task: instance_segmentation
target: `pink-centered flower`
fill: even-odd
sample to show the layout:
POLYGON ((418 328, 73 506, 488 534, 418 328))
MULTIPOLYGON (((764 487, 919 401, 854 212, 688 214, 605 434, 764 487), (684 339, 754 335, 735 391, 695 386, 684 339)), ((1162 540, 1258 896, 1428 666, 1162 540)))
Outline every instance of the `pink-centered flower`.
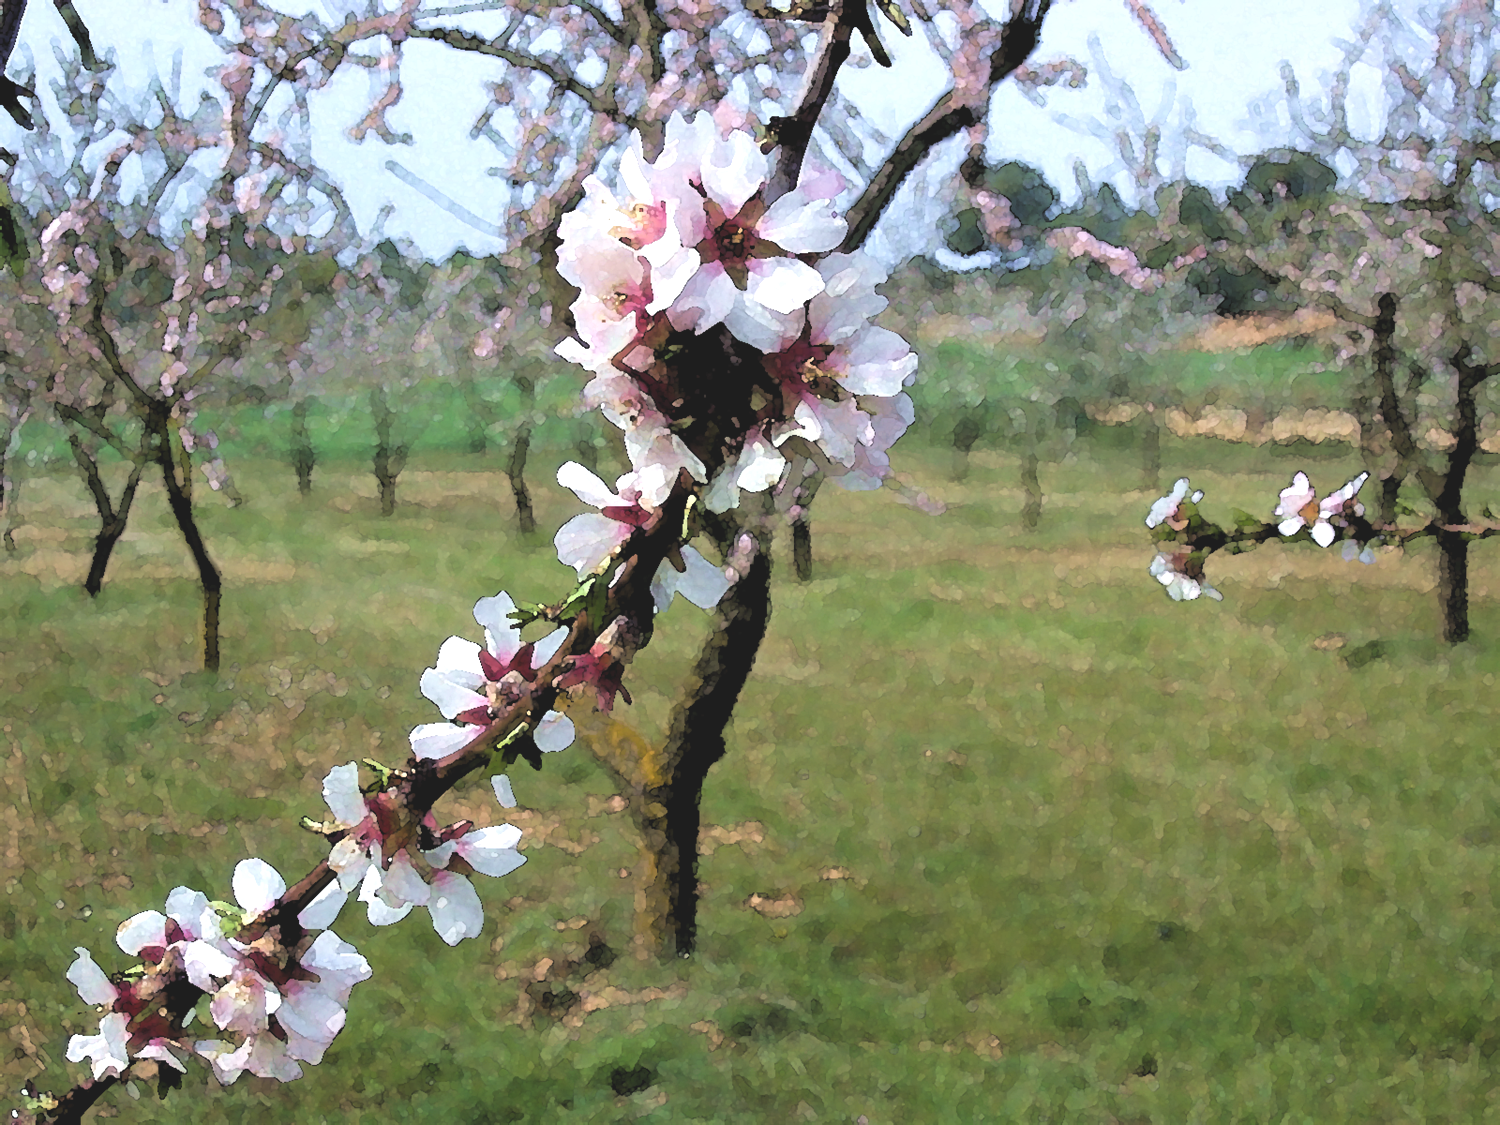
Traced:
POLYGON ((819 271, 795 256, 832 250, 842 240, 848 225, 833 212, 832 200, 845 186, 836 172, 813 176, 768 206, 763 199, 768 160, 747 133, 731 133, 714 152, 721 164, 705 165, 702 177, 708 233, 697 249, 704 262, 666 313, 673 328, 701 333, 722 322, 735 337, 766 353, 777 351, 798 334, 805 322, 804 306, 824 289, 819 271))
POLYGON ((767 370, 782 388, 785 419, 770 428, 775 445, 797 436, 817 446, 831 463, 834 477, 862 462, 861 469, 882 476, 887 463, 883 457, 860 457, 860 449, 883 451, 906 429, 904 425, 883 444, 878 441, 873 414, 884 409, 889 420, 891 403, 914 376, 918 360, 902 336, 869 323, 867 319, 885 307, 885 299, 873 291, 881 273, 862 255, 833 254, 817 264, 825 288, 810 302, 806 325, 800 335, 764 361, 767 370))
POLYGON ((361 882, 372 863, 378 865, 382 859, 383 833, 375 810, 360 791, 357 764, 350 762, 331 768, 322 783, 322 794, 333 815, 333 825, 349 830, 330 850, 329 864, 336 877, 336 885, 345 895, 361 882))
POLYGON ((520 867, 526 860, 517 847, 521 837, 521 830, 508 824, 475 830, 465 823, 436 834, 440 842, 435 848, 423 851, 423 856, 434 869, 428 906, 435 930, 446 944, 455 945, 464 938, 476 936, 482 930, 483 914, 479 897, 465 874, 468 869, 493 877, 502 877, 520 867))
POLYGON ((1370 474, 1362 473, 1328 496, 1319 501, 1307 475, 1299 471, 1295 475, 1291 486, 1281 491, 1275 515, 1281 519, 1277 530, 1284 536, 1294 535, 1304 527, 1310 527, 1312 540, 1325 549, 1337 538, 1334 519, 1344 526, 1343 515, 1363 516, 1364 507, 1353 498, 1370 474))
POLYGON ((1186 530, 1187 521, 1179 517, 1179 510, 1184 500, 1190 498, 1192 503, 1198 504, 1205 494, 1200 490, 1190 491, 1189 478, 1184 477, 1177 480, 1171 493, 1158 499, 1153 503, 1145 521, 1148 529, 1152 529, 1164 523, 1174 531, 1186 530))
MULTIPOLYGON (((503 591, 493 597, 480 599, 473 609, 475 620, 484 630, 485 645, 452 636, 441 645, 435 667, 425 670, 420 685, 423 695, 438 706, 449 723, 424 724, 413 729, 409 740, 418 759, 438 759, 463 748, 500 712, 525 696, 536 677, 536 669, 550 660, 567 637, 567 629, 559 629, 534 644, 521 642, 520 632, 509 618, 516 608, 511 598, 503 591)), ((532 735, 537 747, 544 752, 557 752, 571 744, 574 736, 573 723, 558 711, 547 711, 532 735)))
MULTIPOLYGON (((580 500, 601 510, 596 513, 586 513, 573 518, 559 530, 554 541, 560 561, 574 567, 580 579, 600 565, 655 513, 646 505, 647 500, 664 499, 671 486, 659 473, 638 470, 618 478, 615 492, 589 470, 574 462, 567 462, 558 471, 558 483, 571 489, 580 500)), ((679 551, 683 567, 680 571, 665 559, 653 577, 651 588, 659 612, 667 609, 677 592, 702 609, 714 606, 730 585, 722 572, 692 547, 684 546, 679 551)))

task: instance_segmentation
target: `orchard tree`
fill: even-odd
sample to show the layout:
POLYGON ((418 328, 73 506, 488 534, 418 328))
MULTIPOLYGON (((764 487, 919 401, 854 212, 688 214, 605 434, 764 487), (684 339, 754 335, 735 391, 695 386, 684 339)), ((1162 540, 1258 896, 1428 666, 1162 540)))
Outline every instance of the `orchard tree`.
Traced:
POLYGON ((285 116, 265 128, 263 103, 251 98, 244 65, 232 58, 216 71, 223 100, 205 94, 191 114, 184 113, 180 87, 154 81, 143 100, 133 101, 118 93, 113 63, 59 55, 64 75, 54 91, 70 118, 68 134, 48 123, 25 136, 21 154, 8 172, 12 219, 29 220, 27 265, 16 279, 20 299, 5 308, 8 366, 20 365, 69 429, 69 443, 101 520, 85 589, 97 595, 114 546, 123 534, 139 482, 149 466, 160 470, 173 517, 193 558, 204 598, 204 665, 218 667, 221 576, 207 549, 194 510, 194 453, 210 487, 236 497, 211 431, 194 430, 200 405, 229 396, 243 370, 237 363, 259 333, 286 258, 306 246, 309 230, 352 232, 352 220, 336 189, 292 150, 307 140, 285 116), (98 456, 105 445, 120 453, 129 471, 118 497, 112 494, 98 456))
MULTIPOLYGON (((263 860, 247 858, 234 871, 232 905, 184 888, 122 925, 116 942, 141 968, 108 976, 83 949, 66 974, 84 1001, 104 1009, 97 1034, 72 1037, 68 1059, 90 1062, 91 1078, 59 1098, 27 1088, 26 1119, 74 1122, 110 1088, 149 1063, 170 1090, 191 1055, 207 1060, 225 1084, 248 1072, 287 1081, 322 1059, 343 1026, 352 988, 372 975, 368 961, 328 930, 355 888, 373 925, 394 924, 420 909, 448 945, 479 934, 484 912, 469 875, 503 876, 520 864, 516 829, 439 823, 433 805, 469 774, 566 748, 574 731, 558 707, 572 691, 607 711, 626 700, 633 663, 678 595, 716 612, 715 628, 663 750, 609 759, 650 844, 659 931, 681 955, 693 952, 699 799, 708 768, 725 753, 724 730, 765 629, 769 606, 771 520, 756 496, 782 500, 802 458, 839 483, 868 488, 888 473, 888 450, 912 418, 904 388, 917 363, 904 340, 870 322, 885 302, 874 292, 882 271, 859 250, 906 176, 941 142, 983 122, 993 86, 1013 73, 1035 48, 1049 3, 1016 3, 1003 21, 958 5, 964 47, 953 59, 955 84, 915 123, 840 216, 833 203, 844 185, 808 159, 814 127, 823 119, 855 31, 874 43, 873 17, 863 4, 833 2, 824 10, 791 12, 820 19, 818 45, 794 107, 755 132, 723 127, 708 114, 663 116, 660 140, 633 133, 611 177, 594 181, 558 229, 558 268, 581 292, 570 308, 576 333, 558 351, 593 375, 584 394, 622 434, 632 469, 611 485, 571 462, 558 476, 589 510, 561 528, 554 543, 577 580, 558 602, 520 605, 505 591, 474 604, 483 643, 450 637, 420 685, 444 719, 411 730, 412 755, 398 768, 373 763, 374 781, 361 789, 356 763, 333 767, 322 783, 328 814, 304 823, 330 846, 325 858, 291 886, 263 860), (723 567, 710 563, 691 541, 724 545, 723 567), (536 625, 548 634, 528 644, 519 630, 536 625), (204 1036, 188 1029, 189 1016, 201 1012, 204 1036)), ((508 774, 491 781, 502 808, 516 803, 508 774)))
MULTIPOLYGON (((1309 106, 1289 69, 1284 96, 1302 150, 1257 161, 1230 217, 1234 231, 1212 250, 1263 269, 1304 301, 1334 312, 1350 341, 1341 358, 1358 379, 1366 426, 1361 445, 1376 488, 1377 522, 1351 530, 1356 544, 1434 539, 1437 557, 1437 592, 1444 639, 1453 644, 1468 639, 1468 553, 1470 543, 1498 532, 1473 520, 1464 493, 1481 439, 1481 422, 1494 408, 1485 391, 1500 365, 1491 330, 1500 293, 1500 231, 1492 208, 1500 156, 1493 92, 1500 52, 1495 13, 1489 6, 1457 1, 1408 18, 1393 3, 1372 4, 1324 102, 1309 106), (1349 124, 1346 104, 1352 68, 1360 61, 1379 66, 1383 74, 1387 117, 1379 137, 1360 137, 1349 124), (1335 165, 1353 168, 1338 188, 1335 165)), ((1220 547, 1275 537, 1249 516, 1238 534, 1186 528, 1200 571, 1203 557, 1220 547)), ((1307 500, 1309 526, 1320 507, 1307 500)))

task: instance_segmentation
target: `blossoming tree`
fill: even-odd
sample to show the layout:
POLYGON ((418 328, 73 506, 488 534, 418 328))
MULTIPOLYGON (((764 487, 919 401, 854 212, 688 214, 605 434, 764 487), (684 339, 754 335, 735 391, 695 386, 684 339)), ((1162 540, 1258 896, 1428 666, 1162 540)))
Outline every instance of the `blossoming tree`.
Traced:
POLYGON ((1488 7, 1456 1, 1409 21, 1388 5, 1372 5, 1324 103, 1309 105, 1288 70, 1285 100, 1302 152, 1256 163, 1254 183, 1224 215, 1233 231, 1208 249, 1217 257, 1247 263, 1282 282, 1299 300, 1332 311, 1345 331, 1339 360, 1359 378, 1366 472, 1321 496, 1304 473, 1282 492, 1272 520, 1237 512, 1233 531, 1212 523, 1185 502, 1180 517, 1153 526, 1172 546, 1152 564, 1168 591, 1190 596, 1207 556, 1220 549, 1240 550, 1281 536, 1306 536, 1322 548, 1342 539, 1346 556, 1373 562, 1370 546, 1434 539, 1442 637, 1451 644, 1468 639, 1468 548, 1472 542, 1499 534, 1500 527, 1472 519, 1463 495, 1494 403, 1482 397, 1500 365, 1492 340, 1499 230, 1491 204, 1500 166, 1491 78, 1500 49, 1494 14, 1488 7), (1361 62, 1382 68, 1388 113, 1381 136, 1363 137, 1350 127, 1346 103, 1353 68, 1361 62), (1372 522, 1354 495, 1371 478, 1378 485, 1372 522), (1353 170, 1335 192, 1335 163, 1353 170))
MULTIPOLYGON (((377 927, 422 912, 447 945, 479 933, 484 908, 470 875, 502 877, 520 864, 515 828, 441 822, 435 804, 467 777, 566 748, 575 732, 563 709, 587 700, 606 712, 628 698, 632 664, 677 596, 720 615, 663 755, 616 766, 637 795, 643 822, 665 838, 661 885, 679 953, 692 951, 691 885, 703 776, 725 749, 724 730, 769 614, 769 512, 807 463, 848 488, 874 488, 888 472, 888 450, 913 418, 904 389, 918 364, 903 338, 870 322, 885 302, 874 290, 882 272, 859 250, 905 178, 938 143, 983 123, 992 86, 1017 70, 1036 46, 1049 0, 1015 0, 1002 20, 964 2, 951 5, 966 35, 951 59, 956 83, 908 132, 841 215, 834 208, 844 180, 807 157, 858 31, 880 58, 873 15, 863 2, 758 10, 768 20, 816 18, 819 42, 794 105, 754 133, 660 107, 658 138, 631 132, 613 174, 581 177, 582 197, 558 227, 557 268, 580 292, 571 307, 576 334, 557 349, 591 374, 584 395, 621 434, 631 468, 611 484, 572 462, 557 477, 589 509, 556 533, 558 558, 575 572, 564 597, 549 603, 518 602, 505 590, 475 602, 476 637, 445 640, 420 687, 442 716, 410 731, 411 755, 398 768, 367 761, 373 778, 362 786, 356 762, 329 769, 321 786, 328 813, 303 825, 326 840, 328 853, 292 885, 255 857, 234 868, 231 903, 183 887, 120 926, 116 943, 138 966, 109 975, 82 948, 66 973, 84 1002, 100 1008, 99 1031, 71 1039, 69 1061, 89 1063, 90 1077, 59 1097, 27 1087, 26 1120, 77 1121, 110 1087, 148 1069, 169 1090, 195 1054, 226 1084, 245 1072, 289 1081, 323 1058, 345 1023, 353 986, 373 975, 367 960, 330 930, 352 893, 377 927)), ((638 69, 667 56, 674 28, 654 4, 626 4, 641 26, 615 29, 659 50, 630 56, 638 69)), ((391 37, 411 34, 415 3, 404 3, 386 26, 391 37)), ((508 773, 490 778, 501 807, 516 803, 508 773)), ((613 74, 600 98, 629 90, 634 71, 613 74)), ((693 22, 718 14, 684 4, 693 22)), ((906 21, 895 4, 880 3, 885 17, 906 21)))

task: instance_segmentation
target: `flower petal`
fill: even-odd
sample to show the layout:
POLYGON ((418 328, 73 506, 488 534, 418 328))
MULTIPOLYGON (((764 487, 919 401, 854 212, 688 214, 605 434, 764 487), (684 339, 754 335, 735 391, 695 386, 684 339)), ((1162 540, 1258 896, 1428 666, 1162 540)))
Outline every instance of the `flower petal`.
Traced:
POLYGON ((509 615, 515 611, 515 603, 507 592, 502 591, 493 597, 483 598, 476 602, 473 612, 476 621, 485 631, 485 646, 491 654, 504 661, 509 661, 520 647, 520 633, 509 615))
POLYGON ((478 872, 494 877, 501 877, 525 864, 525 857, 516 849, 523 833, 512 825, 505 824, 471 832, 460 840, 459 854, 478 872))
POLYGON ((453 682, 447 675, 429 667, 422 675, 419 686, 423 695, 438 707, 445 718, 452 719, 462 712, 490 705, 488 698, 453 682))
POLYGON ((778 313, 791 315, 823 290, 823 279, 816 269, 794 258, 776 257, 749 261, 746 294, 750 299, 778 313))
POLYGON ((85 947, 74 947, 78 957, 66 972, 66 979, 74 985, 81 1000, 88 1005, 111 1005, 118 996, 118 989, 110 983, 107 976, 92 959, 90 952, 85 947))
POLYGON ((574 742, 575 732, 574 724, 569 718, 557 711, 549 711, 544 715, 533 735, 533 739, 538 749, 545 753, 559 752, 566 749, 574 742))
POLYGON ((236 961, 223 951, 204 941, 194 941, 186 944, 182 951, 185 971, 190 983, 206 992, 214 992, 220 987, 215 978, 220 981, 228 979, 236 968, 236 961))
POLYGON ((165 949, 167 917, 153 909, 136 914, 118 926, 116 940, 122 951, 132 956, 140 955, 143 949, 165 949))
POLYGON ((568 637, 569 632, 568 628, 560 628, 535 643, 533 650, 533 667, 539 668, 546 664, 557 652, 568 637))
POLYGON ((683 546, 681 553, 686 569, 679 577, 677 592, 699 608, 712 609, 731 585, 721 568, 710 562, 691 546, 683 546))
POLYGON ((327 930, 334 924, 348 898, 348 894, 335 879, 316 896, 298 915, 298 923, 306 930, 327 930))
POLYGON ((517 803, 510 780, 506 774, 492 776, 491 783, 498 803, 505 809, 515 808, 517 803))
POLYGON ((451 636, 440 646, 435 669, 451 682, 465 688, 474 689, 482 685, 485 681, 479 659, 480 646, 474 642, 457 636, 451 636))
POLYGON ((372 863, 366 872, 358 898, 367 904, 367 916, 371 925, 380 926, 391 925, 404 919, 415 908, 412 902, 403 902, 398 905, 390 905, 379 897, 383 873, 377 864, 372 863))
POLYGON ((288 887, 285 881, 269 863, 255 856, 241 861, 237 864, 232 877, 232 889, 239 906, 248 913, 257 915, 271 908, 288 887))
POLYGON ((562 526, 554 537, 554 542, 560 561, 575 568, 580 579, 601 563, 615 548, 629 537, 634 529, 629 525, 596 513, 586 513, 575 517, 562 526))
POLYGON ((580 464, 570 461, 563 464, 557 472, 558 483, 572 491, 583 502, 597 508, 617 506, 626 506, 627 502, 618 494, 611 490, 603 480, 580 464))
POLYGON ((432 894, 428 907, 434 929, 442 940, 451 947, 467 937, 475 937, 481 932, 483 924, 483 909, 478 894, 468 879, 454 872, 438 871, 433 875, 432 894))
POLYGON ((359 791, 357 763, 351 762, 344 765, 333 767, 325 777, 322 787, 322 794, 338 823, 352 828, 364 820, 368 812, 363 795, 359 791))
POLYGON ((66 1057, 70 1062, 79 1062, 86 1058, 91 1059, 93 1076, 95 1081, 108 1075, 117 1075, 129 1065, 127 1024, 129 1019, 124 1013, 111 1013, 104 1016, 100 1023, 100 1034, 93 1036, 74 1035, 70 1039, 66 1057))
POLYGON ((483 728, 471 725, 456 725, 452 723, 434 723, 418 725, 409 733, 409 740, 414 756, 419 760, 436 760, 462 749, 479 736, 483 728))

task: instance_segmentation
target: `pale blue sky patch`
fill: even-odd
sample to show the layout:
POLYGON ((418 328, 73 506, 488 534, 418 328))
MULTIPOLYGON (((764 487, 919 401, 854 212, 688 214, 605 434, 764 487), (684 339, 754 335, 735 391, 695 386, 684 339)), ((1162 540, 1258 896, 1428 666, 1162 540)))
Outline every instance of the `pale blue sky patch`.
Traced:
MULTIPOLYGON (((1359 0, 1266 0, 1253 4, 1158 3, 1157 10, 1187 68, 1179 73, 1166 62, 1120 0, 1079 0, 1057 5, 1046 22, 1036 64, 1067 54, 1090 66, 1089 36, 1097 33, 1108 66, 1132 88, 1148 121, 1168 104, 1162 119, 1170 134, 1196 118, 1196 126, 1241 154, 1257 151, 1285 137, 1281 65, 1290 60, 1311 105, 1343 55, 1334 38, 1352 39, 1359 0), (1250 111, 1255 99, 1264 99, 1259 117, 1250 111), (1169 83, 1175 84, 1175 99, 1163 99, 1169 83)), ((371 78, 351 67, 311 96, 313 157, 338 181, 363 231, 372 228, 383 206, 395 205, 384 229, 438 258, 461 246, 482 254, 501 248, 496 232, 509 187, 489 172, 500 158, 491 140, 470 135, 502 68, 490 59, 419 40, 403 46, 402 99, 387 115, 392 130, 412 135, 413 145, 390 146, 373 136, 355 144, 347 134, 370 107, 371 78)), ((1093 177, 1108 176, 1131 198, 1116 152, 1095 136, 1059 125, 1058 118, 1104 121, 1105 92, 1094 81, 1085 90, 1045 89, 1045 108, 1033 104, 1006 82, 992 100, 988 153, 991 160, 1020 159, 1039 168, 1067 202, 1078 196, 1071 167, 1081 158, 1093 177)), ((114 0, 76 0, 101 52, 114 48, 131 92, 144 95, 155 69, 170 68, 173 51, 183 51, 181 109, 195 106, 201 89, 218 95, 217 83, 203 72, 220 61, 210 39, 195 23, 193 0, 122 4, 114 0)), ((882 18, 878 26, 898 69, 846 68, 839 83, 873 124, 894 139, 947 88, 946 70, 922 31, 903 37, 882 18)), ((53 6, 36 1, 27 10, 21 38, 40 68, 42 88, 57 74, 51 43, 70 43, 53 6)), ((1351 127, 1368 136, 1383 127, 1381 73, 1373 66, 1357 66, 1349 105, 1351 127)), ((1237 167, 1194 147, 1185 155, 1187 174, 1221 190, 1242 175, 1237 167)), ((880 233, 888 253, 909 252, 930 236, 930 226, 914 241, 912 209, 930 220, 934 208, 909 204, 898 230, 880 233)), ((963 148, 951 143, 939 165, 910 181, 903 197, 934 192, 950 179, 963 148)), ((491 11, 443 17, 475 34, 494 35, 504 19, 491 11)), ((336 19, 363 6, 344 0, 278 4, 288 14, 319 8, 336 19)), ((0 145, 17 148, 19 129, 0 119, 0 145)), ((1170 135, 1163 145, 1165 172, 1184 146, 1170 135)), ((49 90, 42 105, 50 120, 61 121, 49 90)), ((495 115, 495 132, 507 134, 506 115, 495 115)), ((783 96, 793 97, 801 82, 785 82, 783 96)), ((546 35, 532 46, 549 47, 546 35)))

